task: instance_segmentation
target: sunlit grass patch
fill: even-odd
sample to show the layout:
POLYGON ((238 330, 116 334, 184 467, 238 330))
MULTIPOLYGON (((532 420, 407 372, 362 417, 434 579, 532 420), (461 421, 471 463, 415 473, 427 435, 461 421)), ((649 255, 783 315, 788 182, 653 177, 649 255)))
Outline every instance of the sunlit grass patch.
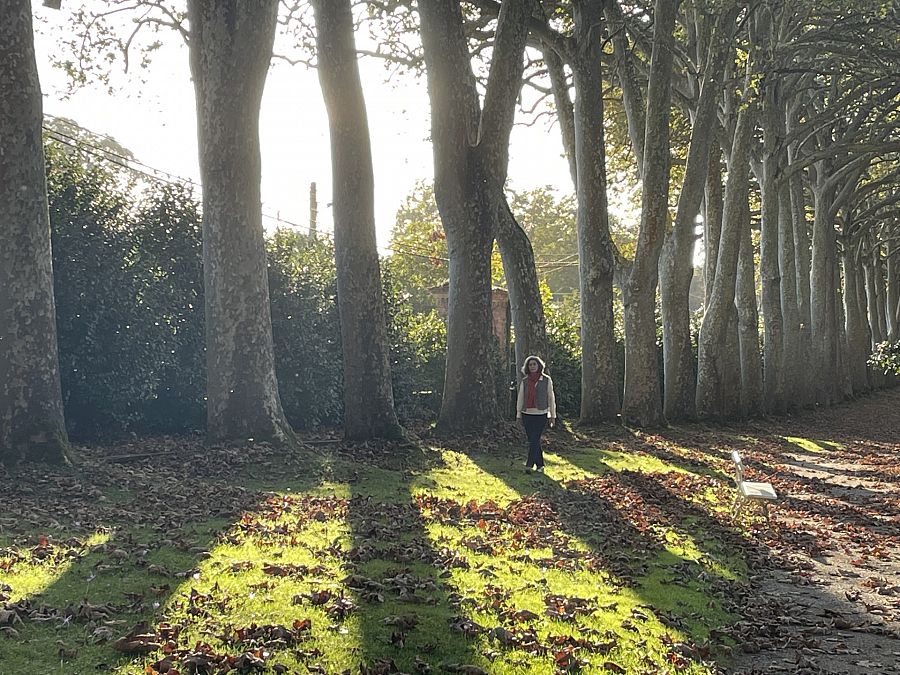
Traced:
POLYGON ((799 437, 783 436, 784 440, 806 451, 820 454, 827 453, 828 449, 833 449, 840 450, 845 447, 841 444, 836 442, 824 440, 814 440, 807 438, 799 437))
POLYGON ((90 555, 91 549, 105 543, 110 537, 109 531, 98 531, 84 539, 59 537, 54 538, 41 534, 34 546, 11 546, 0 549, 0 588, 9 588, 2 594, 9 602, 17 602, 21 599, 34 596, 44 591, 63 575, 68 572, 75 562, 84 557, 90 555))
MULTIPOLYGON (((231 528, 223 531, 207 556, 185 580, 174 587, 166 602, 156 614, 155 632, 161 643, 170 638, 170 663, 181 664, 243 657, 249 664, 258 651, 263 663, 306 671, 305 663, 317 664, 328 672, 339 672, 350 665, 358 640, 352 616, 340 622, 335 616, 351 615, 352 600, 342 605, 346 591, 341 581, 345 574, 340 561, 340 552, 350 549, 351 543, 345 517, 345 501, 334 497, 305 497, 274 493, 256 509, 246 512, 231 528), (307 651, 306 642, 316 645, 307 651)), ((145 673, 162 659, 162 652, 119 667, 117 674, 145 673)))
MULTIPOLYGON (((514 525, 518 517, 513 511, 510 522, 494 519, 475 525, 430 523, 428 531, 435 544, 449 544, 466 555, 466 564, 451 569, 450 581, 457 589, 461 610, 478 628, 479 651, 491 655, 491 672, 554 673, 562 666, 578 663, 589 672, 603 672, 604 664, 612 663, 632 673, 663 668, 667 651, 661 645, 664 634, 684 640, 681 630, 655 616, 658 608, 682 610, 681 605, 649 604, 657 597, 644 591, 658 582, 649 576, 634 583, 616 577, 602 567, 592 545, 549 528, 536 534, 534 524, 514 525), (568 654, 563 646, 578 645, 568 654)), ((689 608, 711 601, 698 587, 689 608)), ((708 672, 703 664, 691 664, 684 672, 708 672)), ((673 564, 669 559, 655 563, 663 570, 673 564)), ((721 612, 715 622, 728 617, 721 612)))
MULTIPOLYGON (((454 672, 454 667, 477 666, 492 674, 581 672, 660 672, 672 661, 672 641, 692 642, 726 620, 711 589, 741 576, 702 524, 653 502, 653 518, 646 518, 641 496, 660 488, 701 515, 715 506, 715 480, 646 453, 551 445, 544 475, 523 473, 524 451, 521 447, 467 453, 457 449, 428 449, 409 458, 377 456, 377 462, 355 461, 346 453, 319 454, 304 467, 293 466, 268 480, 260 467, 248 467, 246 485, 252 486, 242 516, 218 517, 227 511, 205 511, 207 517, 177 519, 177 511, 143 509, 139 491, 124 492, 116 499, 131 527, 121 529, 43 591, 41 598, 63 607, 81 597, 96 605, 107 602, 115 623, 74 622, 68 626, 29 624, 24 631, 47 654, 33 669, 20 649, 12 661, 22 674, 52 672, 54 639, 79 648, 59 672, 114 672, 124 675, 151 675, 169 665, 184 672, 230 663, 265 672, 426 672, 454 672), (118 639, 146 639, 149 653, 118 653, 112 646, 118 639), (693 583, 671 584, 680 569, 693 583), (134 627, 143 619, 149 626, 139 635, 134 627)), ((678 672, 709 673, 707 664, 687 660, 678 672)), ((177 504, 192 505, 188 490, 177 496, 177 504)))
POLYGON ((493 500, 499 503, 507 503, 519 496, 517 492, 509 487, 499 476, 512 471, 522 472, 524 465, 524 457, 520 457, 510 451, 509 455, 480 455, 478 465, 468 455, 452 450, 442 450, 441 455, 441 464, 415 476, 409 488, 412 493, 427 493, 436 497, 453 499, 464 502, 469 500, 482 501, 493 500), (488 471, 483 471, 479 464, 488 467, 488 471))
POLYGON ((610 471, 618 472, 627 470, 648 473, 687 472, 683 468, 643 452, 625 452, 596 448, 579 449, 565 452, 565 459, 587 473, 600 474, 610 471))

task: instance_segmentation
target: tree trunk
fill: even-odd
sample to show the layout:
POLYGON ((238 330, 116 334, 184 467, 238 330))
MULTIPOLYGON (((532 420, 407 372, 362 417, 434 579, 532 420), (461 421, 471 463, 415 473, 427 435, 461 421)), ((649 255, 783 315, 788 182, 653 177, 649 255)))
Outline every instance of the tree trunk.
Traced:
POLYGON ((888 241, 886 245, 886 270, 887 276, 886 299, 886 314, 888 334, 887 338, 892 342, 900 339, 900 266, 897 261, 900 250, 894 242, 888 241))
MULTIPOLYGON (((757 307, 755 270, 753 250, 750 233, 750 221, 749 200, 741 199, 738 206, 742 210, 741 218, 739 253, 735 293, 735 301, 737 312, 740 358, 741 388, 741 414, 746 417, 756 417, 764 412, 764 386, 759 337, 759 316, 757 307)), ((733 162, 742 162, 742 157, 732 157, 733 162)))
POLYGON ((650 426, 665 422, 661 402, 656 334, 656 294, 658 278, 658 264, 668 217, 669 171, 670 167, 669 138, 673 52, 673 33, 677 4, 676 0, 655 0, 653 41, 648 88, 643 170, 642 215, 634 262, 623 289, 626 351, 625 386, 622 413, 624 423, 639 426, 650 426))
POLYGON ((830 216, 831 198, 820 189, 815 189, 815 212, 813 228, 810 294, 811 332, 811 352, 815 391, 815 402, 824 405, 830 405, 835 402, 834 387, 836 381, 835 360, 836 334, 834 317, 832 313, 834 292, 833 273, 834 227, 830 216))
POLYGON ((618 379, 616 375, 613 305, 614 245, 610 235, 608 214, 603 114, 600 29, 603 3, 593 0, 584 0, 573 3, 576 45, 573 67, 576 92, 575 111, 575 149, 577 176, 576 191, 578 203, 577 220, 580 272, 582 369, 580 422, 589 424, 615 420, 619 411, 618 379))
POLYGON ((838 336, 836 352, 839 376, 838 385, 838 400, 850 399, 853 395, 853 389, 850 368, 850 351, 849 338, 846 328, 846 319, 840 270, 840 260, 835 256, 835 286, 834 290, 836 319, 838 336))
POLYGON ((34 48, 31 3, 26 0, 0 0, 0 133, 3 148, 0 152, 0 461, 23 459, 31 461, 67 462, 68 441, 64 421, 57 345, 50 230, 42 139, 42 99, 34 48))
POLYGON ((531 0, 508 0, 502 6, 498 21, 490 74, 486 91, 476 152, 485 171, 493 200, 493 231, 499 247, 510 300, 512 321, 515 334, 516 363, 521 366, 528 355, 537 354, 546 360, 548 353, 545 318, 532 246, 528 237, 511 212, 504 190, 508 174, 509 142, 524 70, 524 51, 528 33, 526 22, 532 7, 531 0))
POLYGON ((704 309, 709 306, 712 289, 714 284, 723 215, 723 194, 721 156, 721 149, 717 143, 712 146, 705 187, 704 210, 704 309))
POLYGON ((509 295, 511 315, 515 336, 515 361, 521 367, 528 355, 538 355, 547 362, 548 352, 546 325, 532 245, 529 238, 512 213, 505 195, 501 189, 496 189, 494 193, 495 233, 500 252, 509 295))
POLYGON ((857 267, 854 262, 854 251, 849 241, 842 249, 842 260, 845 289, 843 296, 845 321, 845 332, 847 336, 848 358, 848 366, 851 385, 854 394, 862 393, 868 388, 867 359, 868 352, 867 335, 864 327, 862 313, 859 304, 858 274, 857 267))
POLYGON ((761 300, 764 323, 764 386, 766 405, 769 411, 777 414, 785 411, 783 350, 784 338, 781 302, 781 276, 779 266, 779 208, 780 200, 778 184, 779 151, 778 140, 783 133, 780 129, 778 114, 782 107, 779 103, 776 84, 769 84, 766 88, 761 117, 763 124, 764 156, 758 177, 761 188, 761 224, 760 247, 761 300))
MULTIPOLYGON (((491 69, 482 110, 480 105, 467 47, 459 3, 442 0, 429 0, 418 3, 432 117, 432 141, 435 163, 435 195, 448 243, 450 275, 446 375, 438 428, 445 432, 475 431, 494 424, 497 414, 492 359, 490 259, 494 237, 498 232, 506 239, 507 261, 519 264, 525 259, 514 238, 505 235, 515 232, 497 221, 506 216, 499 198, 506 177, 509 140, 522 73, 522 55, 527 35, 525 23, 530 7, 528 0, 505 0, 500 8, 491 69)), ((527 272, 520 269, 506 271, 519 284, 510 287, 510 293, 524 291, 531 294, 511 299, 514 306, 529 309, 515 313, 514 321, 520 323, 530 316, 543 316, 530 308, 541 303, 535 282, 531 288, 527 272)))
POLYGON ((248 3, 189 0, 188 7, 190 26, 190 56, 196 96, 200 166, 203 189, 203 250, 206 314, 208 435, 214 440, 256 438, 284 442, 293 436, 282 411, 275 372, 260 193, 259 107, 272 52, 278 2, 270 0, 248 3))
POLYGON ((803 371, 798 380, 798 390, 797 403, 799 407, 806 407, 814 403, 815 395, 811 330, 811 246, 806 215, 806 202, 804 194, 802 177, 798 174, 792 174, 788 181, 790 192, 796 271, 797 303, 800 323, 799 336, 800 361, 803 371))
POLYGON ((646 116, 647 112, 642 90, 639 85, 630 47, 628 41, 624 15, 618 0, 608 0, 602 3, 605 17, 609 26, 608 33, 611 37, 613 48, 615 68, 622 92, 622 99, 627 121, 627 127, 638 170, 638 177, 642 177, 643 173, 646 116))
POLYGON ((693 271, 694 248, 697 240, 695 220, 699 212, 710 161, 710 151, 715 137, 709 130, 715 126, 718 97, 725 68, 725 57, 730 52, 732 24, 737 13, 735 6, 719 15, 706 58, 699 98, 693 122, 688 155, 673 228, 665 242, 659 264, 661 313, 663 334, 664 378, 664 414, 669 421, 695 418, 695 390, 696 380, 691 336, 689 298, 693 271))
POLYGON ((799 384, 802 377, 802 369, 800 342, 800 316, 797 298, 797 265, 794 242, 793 220, 789 187, 786 181, 780 180, 778 187, 779 205, 778 262, 780 273, 780 301, 783 320, 783 355, 785 410, 796 410, 801 390, 799 384))
POLYGON ((575 118, 563 61, 561 57, 550 44, 542 43, 542 52, 551 84, 561 136, 562 143, 568 164, 573 184, 577 187, 577 170, 575 144, 575 118))
POLYGON ((872 348, 879 343, 885 340, 884 332, 878 305, 878 280, 877 276, 879 272, 875 260, 877 255, 877 251, 865 260, 865 271, 867 303, 868 320, 871 331, 872 348))
POLYGON ((331 142, 333 206, 338 302, 340 316, 343 360, 344 430, 348 439, 397 438, 403 435, 394 407, 374 212, 374 181, 367 115, 357 62, 351 0, 315 0, 318 73, 329 118, 331 142))
POLYGON ((873 252, 873 260, 876 300, 877 321, 883 340, 887 340, 889 335, 885 298, 886 294, 886 289, 883 259, 881 252, 881 243, 876 243, 873 252))
MULTIPOLYGON (((855 268, 856 303, 861 324, 861 329, 862 333, 860 337, 861 343, 859 347, 862 354, 864 354, 867 362, 870 353, 871 337, 871 329, 868 323, 867 316, 867 310, 866 283, 864 267, 860 255, 857 253, 855 268)), ((879 370, 867 366, 867 389, 871 389, 876 386, 879 370)))
POLYGON ((744 108, 739 112, 731 154, 731 160, 725 193, 723 222, 717 257, 715 277, 709 303, 701 326, 699 342, 697 397, 697 413, 702 417, 724 417, 730 413, 725 404, 730 393, 724 388, 728 377, 729 360, 725 348, 729 315, 734 305, 741 230, 747 207, 742 203, 748 200, 749 164, 743 159, 748 156, 752 127, 750 110, 744 108))

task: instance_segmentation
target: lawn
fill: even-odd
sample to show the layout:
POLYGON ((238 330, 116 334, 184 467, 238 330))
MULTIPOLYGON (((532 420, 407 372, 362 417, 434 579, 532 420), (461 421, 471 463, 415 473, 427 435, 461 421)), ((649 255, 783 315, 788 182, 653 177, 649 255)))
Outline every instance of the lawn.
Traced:
POLYGON ((779 462, 799 447, 819 454, 842 451, 846 442, 754 427, 726 432, 690 428, 657 435, 614 429, 594 432, 560 430, 549 437, 546 474, 524 474, 519 429, 504 427, 489 439, 438 440, 425 435, 413 446, 315 441, 288 453, 261 445, 205 447, 198 439, 151 439, 105 447, 78 447, 74 472, 20 467, 5 475, 0 492, 0 671, 2 675, 107 673, 128 674, 233 672, 288 673, 716 673, 729 668, 736 652, 747 652, 741 625, 754 580, 783 564, 784 549, 826 545, 791 517, 798 504, 786 503, 772 530, 753 512, 735 524, 728 513, 734 494, 728 451, 740 446, 752 474, 787 476, 779 462))

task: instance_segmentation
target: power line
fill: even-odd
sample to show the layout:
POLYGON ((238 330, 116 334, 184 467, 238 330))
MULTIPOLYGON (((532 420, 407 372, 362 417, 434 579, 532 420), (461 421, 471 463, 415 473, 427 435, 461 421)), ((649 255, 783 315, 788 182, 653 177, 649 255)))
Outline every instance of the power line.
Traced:
MULTIPOLYGON (((50 126, 44 123, 43 128, 51 138, 58 142, 143 176, 151 180, 165 183, 178 187, 188 187, 196 190, 202 195, 202 186, 191 179, 183 177, 155 167, 107 148, 96 145, 50 126)), ((395 244, 384 249, 393 253, 425 259, 435 262, 450 263, 449 258, 438 255, 423 249, 405 245, 401 248, 395 244)), ((544 271, 545 275, 566 267, 578 266, 580 262, 571 259, 578 257, 577 253, 567 254, 556 260, 535 260, 535 267, 540 268, 554 268, 544 271)), ((279 215, 275 215, 262 211, 261 217, 313 234, 312 228, 283 218, 279 215)), ((94 136, 98 134, 69 120, 65 120, 46 113, 45 118, 64 122, 94 136)), ((315 230, 315 235, 323 235, 333 242, 334 236, 331 232, 315 230)), ((107 139, 114 140, 109 136, 103 135, 107 139)))
MULTIPOLYGON (((187 186, 202 192, 202 187, 194 181, 154 167, 106 148, 101 147, 44 124, 43 128, 53 140, 143 176, 149 179, 179 187, 187 186)), ((394 246, 385 248, 394 253, 449 263, 448 258, 419 250, 394 246)), ((312 233, 312 228, 263 211, 262 217, 290 227, 312 233)), ((333 233, 317 231, 316 235, 321 234, 333 241, 333 233)), ((66 122, 88 133, 95 133, 71 122, 66 122)), ((52 119, 59 119, 47 114, 52 119)))

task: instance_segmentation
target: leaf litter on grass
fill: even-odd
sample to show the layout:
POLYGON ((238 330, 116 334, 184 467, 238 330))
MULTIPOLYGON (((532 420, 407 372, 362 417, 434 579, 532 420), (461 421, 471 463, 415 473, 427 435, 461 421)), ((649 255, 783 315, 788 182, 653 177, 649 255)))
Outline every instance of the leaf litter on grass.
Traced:
MULTIPOLYGON (((819 416, 776 429, 746 424, 736 433, 684 428, 658 435, 620 431, 552 437, 547 476, 524 477, 517 470, 517 429, 491 440, 442 441, 440 449, 408 451, 394 445, 328 446, 328 452, 283 455, 264 445, 206 448, 191 439, 155 439, 116 448, 78 448, 79 474, 24 468, 0 485, 4 505, 19 504, 16 513, 0 509, 0 662, 13 664, 16 673, 354 672, 707 673, 754 668, 742 655, 765 658, 773 672, 876 672, 890 660, 897 620, 897 492, 875 486, 897 486, 896 445, 871 433, 851 415, 830 429, 819 416), (737 526, 731 522, 728 452, 739 446, 752 476, 772 481, 783 496, 771 531, 753 514, 737 526), (829 440, 816 467, 783 437, 829 440), (104 462, 104 455, 135 455, 161 446, 172 452, 153 459, 104 462), (889 647, 862 650, 854 638, 876 636, 889 647)), ((891 405, 868 402, 889 419, 891 405)))

